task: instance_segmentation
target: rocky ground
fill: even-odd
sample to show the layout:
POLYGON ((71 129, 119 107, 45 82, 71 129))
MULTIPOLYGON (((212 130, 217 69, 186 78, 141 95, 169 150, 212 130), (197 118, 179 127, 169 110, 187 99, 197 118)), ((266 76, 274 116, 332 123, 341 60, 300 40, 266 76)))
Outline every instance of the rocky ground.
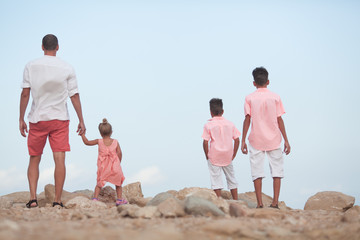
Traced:
MULTIPOLYGON (((91 201, 92 191, 85 190, 72 193, 64 192, 63 196, 64 208, 52 207, 51 203, 54 196, 54 185, 47 185, 44 192, 38 195, 39 208, 26 209, 24 205, 28 200, 28 192, 17 192, 0 197, 0 239, 10 240, 15 239, 67 239, 71 240, 80 239, 185 239, 293 239, 360 239, 360 206, 354 206, 355 198, 338 192, 321 192, 309 198, 303 210, 295 210, 288 207, 284 202, 280 202, 280 210, 270 208, 256 209, 256 203, 254 193, 241 193, 238 201, 230 200, 231 194, 224 190, 221 198, 217 198, 212 190, 201 188, 187 188, 177 191, 172 190, 167 192, 160 193, 152 198, 143 198, 140 183, 133 183, 124 187, 124 193, 130 204, 115 207, 115 191, 110 187, 103 188, 99 202, 91 201)), ((271 204, 271 197, 264 195, 263 200, 266 205, 271 204)))

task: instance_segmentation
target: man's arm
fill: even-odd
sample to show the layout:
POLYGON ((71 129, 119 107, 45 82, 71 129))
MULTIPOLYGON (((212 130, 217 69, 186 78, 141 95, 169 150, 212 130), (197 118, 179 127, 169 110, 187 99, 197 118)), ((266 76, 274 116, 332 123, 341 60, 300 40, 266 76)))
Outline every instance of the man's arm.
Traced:
POLYGON ((287 156, 290 153, 291 149, 287 136, 285 128, 284 122, 281 116, 277 118, 279 128, 282 135, 284 139, 284 151, 286 154, 287 156))
POLYGON ((204 140, 203 143, 203 147, 206 158, 208 161, 208 141, 204 140))
POLYGON ((240 142, 239 138, 235 138, 237 139, 234 139, 234 148, 232 160, 234 160, 234 158, 235 158, 239 148, 240 142))
POLYGON ((84 122, 82 113, 82 109, 79 94, 77 93, 70 97, 70 98, 74 108, 77 114, 79 121, 77 132, 80 135, 85 134, 86 130, 86 128, 84 122))
POLYGON ((247 146, 246 143, 246 139, 245 141, 247 134, 250 124, 251 119, 250 115, 246 115, 246 116, 243 123, 243 133, 241 143, 241 149, 243 154, 247 154, 248 152, 247 146))
POLYGON ((24 120, 24 117, 28 103, 30 95, 30 88, 23 88, 20 99, 20 109, 19 124, 19 128, 20 132, 23 137, 26 137, 26 133, 28 132, 27 125, 24 120))

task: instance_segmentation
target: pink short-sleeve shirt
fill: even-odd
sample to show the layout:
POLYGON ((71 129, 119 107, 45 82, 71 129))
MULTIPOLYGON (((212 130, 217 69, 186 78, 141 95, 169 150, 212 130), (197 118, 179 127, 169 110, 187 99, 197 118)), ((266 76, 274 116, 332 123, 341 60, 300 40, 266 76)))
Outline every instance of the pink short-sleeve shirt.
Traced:
POLYGON ((245 104, 244 108, 245 112, 245 116, 250 114, 251 120, 251 131, 248 138, 249 142, 255 149, 263 151, 268 151, 273 150, 279 148, 282 140, 281 134, 280 130, 278 126, 277 118, 283 115, 285 112, 282 102, 280 98, 277 94, 272 92, 266 88, 258 88, 257 90, 249 95, 245 99, 245 104))
POLYGON ((234 124, 222 117, 214 117, 205 124, 204 129, 202 136, 203 140, 210 141, 210 147, 208 155, 210 161, 213 165, 220 166, 225 166, 229 165, 232 161, 233 151, 233 140, 239 138, 241 134, 234 124))

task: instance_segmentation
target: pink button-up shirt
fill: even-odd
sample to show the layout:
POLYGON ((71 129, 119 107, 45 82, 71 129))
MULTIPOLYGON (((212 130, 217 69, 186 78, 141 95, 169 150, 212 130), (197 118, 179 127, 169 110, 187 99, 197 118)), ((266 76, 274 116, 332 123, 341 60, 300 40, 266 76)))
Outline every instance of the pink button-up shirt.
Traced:
POLYGON ((280 98, 277 94, 272 92, 266 88, 258 88, 257 90, 249 95, 245 99, 245 104, 244 108, 245 112, 245 116, 250 114, 251 120, 251 131, 248 138, 249 142, 255 149, 263 151, 268 151, 273 150, 279 148, 281 143, 282 139, 281 133, 278 125, 277 118, 284 114, 285 112, 282 102, 280 98))
POLYGON ((220 166, 225 166, 229 165, 232 161, 233 151, 233 140, 239 137, 241 134, 234 124, 222 117, 215 116, 211 119, 205 124, 204 129, 202 136, 203 140, 210 141, 210 147, 208 155, 210 161, 213 165, 220 166))

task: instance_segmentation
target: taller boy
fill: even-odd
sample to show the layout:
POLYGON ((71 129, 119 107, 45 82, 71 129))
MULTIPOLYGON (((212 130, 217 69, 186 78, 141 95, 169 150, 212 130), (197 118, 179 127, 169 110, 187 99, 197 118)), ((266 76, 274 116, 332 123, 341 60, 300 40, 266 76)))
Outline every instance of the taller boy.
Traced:
POLYGON ((264 163, 265 153, 267 154, 271 172, 273 179, 273 202, 269 207, 278 208, 278 201, 280 190, 281 180, 284 176, 283 169, 283 163, 284 159, 280 145, 283 137, 284 139, 284 151, 286 155, 290 153, 290 146, 288 141, 282 116, 285 112, 281 99, 278 95, 268 90, 267 87, 269 84, 268 73, 265 68, 260 67, 253 70, 252 74, 254 79, 253 83, 257 90, 245 98, 245 119, 243 123, 243 132, 241 145, 241 149, 244 154, 248 154, 248 148, 245 139, 251 122, 251 131, 249 135, 249 147, 252 181, 253 179, 257 201, 257 208, 263 208, 262 195, 262 180, 265 176, 263 167, 264 163))

